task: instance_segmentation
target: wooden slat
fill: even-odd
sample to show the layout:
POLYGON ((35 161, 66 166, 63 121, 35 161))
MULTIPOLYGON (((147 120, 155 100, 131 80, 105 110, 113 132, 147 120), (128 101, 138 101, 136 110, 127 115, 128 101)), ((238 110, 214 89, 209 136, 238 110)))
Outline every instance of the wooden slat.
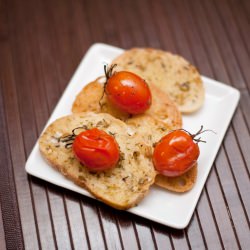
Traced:
POLYGON ((139 22, 138 21, 138 17, 136 11, 136 6, 134 2, 135 1, 128 0, 130 1, 123 1, 122 0, 121 7, 124 11, 124 13, 122 16, 123 19, 124 17, 129 26, 129 32, 126 34, 129 34, 130 39, 134 42, 133 43, 132 47, 145 46, 145 40, 144 42, 145 37, 144 33, 142 31, 142 27, 141 27, 139 22))
POLYGON ((190 46, 187 39, 185 35, 184 27, 181 24, 178 13, 178 8, 177 10, 175 3, 174 5, 174 1, 164 1, 164 5, 165 15, 168 16, 169 22, 169 26, 172 34, 171 38, 173 41, 175 45, 177 53, 182 55, 182 56, 193 64, 195 64, 194 61, 193 56, 190 49, 190 46))
POLYGON ((85 198, 82 204, 86 226, 90 248, 93 249, 105 249, 107 248, 103 232, 102 226, 100 222, 98 211, 98 203, 96 204, 95 205, 95 201, 87 201, 85 198))
POLYGON ((155 26, 154 19, 154 15, 153 17, 152 12, 150 9, 151 5, 150 7, 149 1, 137 1, 136 3, 135 1, 134 7, 136 11, 136 16, 138 20, 140 26, 141 32, 139 33, 144 33, 144 40, 145 38, 144 44, 149 44, 151 47, 156 48, 160 48, 161 46, 160 42, 157 36, 157 30, 155 26), (149 23, 148 20, 151 20, 149 23))
POLYGON ((10 148, 4 146, 9 144, 9 140, 7 132, 7 125, 5 117, 4 104, 2 85, 2 80, 0 80, 0 124, 1 130, 0 134, 2 141, 0 145, 0 158, 1 162, 0 183, 1 181, 0 195, 1 211, 3 226, 5 232, 4 237, 2 234, 1 237, 6 239, 6 247, 10 249, 16 249, 24 247, 24 243, 22 238, 21 223, 20 218, 18 213, 17 200, 17 195, 16 193, 12 165, 10 148))
POLYGON ((204 2, 204 14, 206 18, 210 20, 209 24, 211 29, 214 34, 214 38, 216 42, 218 48, 222 56, 222 57, 227 59, 227 63, 225 64, 227 71, 227 72, 230 76, 232 80, 232 84, 236 83, 237 81, 237 87, 241 89, 243 89, 247 86, 244 80, 244 78, 242 74, 233 50, 231 44, 231 42, 221 21, 219 18, 219 16, 216 12, 215 8, 212 6, 212 2, 208 3, 209 2, 204 2))
POLYGON ((1 247, 4 249, 6 249, 5 232, 4 230, 3 217, 1 203, 0 204, 0 237, 1 247))
MULTIPOLYGON (((1 76, 1 85, 5 103, 0 106, 5 109, 5 117, 1 117, 1 121, 5 120, 8 125, 7 127, 1 126, 8 134, 9 142, 5 144, 10 151, 9 155, 2 150, 1 152, 8 156, 10 161, 9 170, 13 169, 14 173, 13 180, 7 178, 6 180, 16 187, 18 203, 15 204, 19 209, 22 231, 22 233, 17 225, 14 239, 19 240, 20 248, 25 245, 27 246, 29 241, 31 248, 26 249, 37 249, 39 244, 38 239, 35 220, 33 210, 32 198, 30 195, 29 183, 27 176, 23 170, 23 166, 25 165, 25 153, 23 145, 23 138, 20 121, 16 87, 17 78, 13 70, 14 66, 13 60, 15 59, 11 47, 11 36, 15 30, 9 20, 8 14, 9 4, 5 4, 5 20, 0 23, 5 24, 6 36, 5 44, 1 44, 0 60, 1 76), (20 238, 21 233, 24 240, 24 243, 20 238)), ((9 208, 6 215, 4 210, 8 203, 2 205, 3 221, 8 218, 8 214, 14 218, 15 218, 15 210, 9 208)), ((10 244, 15 244, 16 240, 8 240, 8 235, 12 232, 7 228, 5 228, 6 240, 6 246, 10 248, 10 244)), ((14 198, 10 198, 14 192, 6 188, 2 189, 9 197, 9 199, 13 202, 17 200, 14 198)), ((8 165, 7 161, 1 160, 4 165, 8 165)), ((16 225, 9 221, 9 226, 16 225)), ((20 84, 19 80, 17 84, 20 84)))
POLYGON ((161 225, 154 223, 152 226, 152 228, 154 236, 156 247, 156 248, 160 250, 163 249, 173 249, 173 245, 172 240, 170 236, 171 229, 161 225))
POLYGON ((246 169, 245 164, 238 146, 237 143, 236 139, 233 135, 233 130, 229 129, 228 136, 225 140, 225 147, 227 154, 228 159, 229 159, 232 171, 233 172, 236 183, 236 187, 238 188, 238 191, 248 215, 248 219, 249 218, 250 206, 249 196, 248 195, 250 190, 249 183, 249 175, 246 169))
POLYGON ((100 1, 100 4, 97 5, 96 11, 99 18, 97 19, 98 23, 95 28, 95 30, 98 26, 103 32, 102 40, 103 38, 106 44, 107 43, 115 46, 119 46, 119 39, 117 30, 116 26, 117 24, 114 20, 113 14, 112 7, 111 8, 112 3, 107 4, 105 1, 100 1), (100 21, 103 24, 101 25, 100 26, 100 21))
MULTIPOLYGON (((228 205, 226 200, 224 196, 223 190, 218 190, 218 186, 220 186, 220 183, 219 183, 217 170, 216 169, 213 171, 211 171, 210 178, 209 177, 206 187, 207 185, 207 190, 211 203, 211 207, 213 208, 215 219, 216 217, 218 227, 224 248, 227 249, 229 248, 236 249, 239 247, 237 241, 238 243, 238 239, 235 233, 235 231, 233 227, 233 223, 231 220, 231 216, 228 212, 228 205)), ((222 165, 218 167, 222 168, 222 165)), ((213 166, 214 168, 217 166, 213 166)))
MULTIPOLYGON (((199 4, 190 4, 190 6, 188 6, 189 11, 191 11, 191 17, 192 15, 196 26, 196 28, 199 32, 200 39, 203 44, 204 50, 206 51, 205 56, 201 58, 201 60, 205 60, 209 62, 210 66, 215 73, 214 78, 223 82, 228 83, 229 80, 226 71, 219 49, 214 38, 211 34, 211 32, 207 17, 205 15, 203 10, 199 4), (213 52, 213 54, 211 54, 211 49, 213 52), (219 79, 217 75, 217 74, 219 74, 219 79)), ((212 76, 212 74, 208 76, 212 76)))
MULTIPOLYGON (((39 54, 36 54, 37 50, 35 38, 31 33, 33 28, 31 23, 27 21, 27 16, 23 16, 22 8, 29 8, 27 1, 25 5, 19 5, 17 10, 15 16, 19 18, 19 23, 25 27, 19 34, 19 29, 17 32, 22 40, 22 42, 16 43, 14 45, 15 52, 20 55, 21 62, 16 66, 18 74, 23 74, 22 82, 22 85, 18 88, 20 107, 24 109, 25 111, 20 110, 21 116, 21 120, 23 127, 23 131, 27 130, 34 131, 30 138, 25 137, 26 151, 29 152, 37 136, 37 131, 41 131, 48 116, 46 97, 42 80, 43 78, 39 66, 39 54), (31 92, 34 98, 28 98, 24 95, 31 92), (29 39, 30 43, 22 43, 25 41, 24 37, 29 39), (32 125, 30 117, 34 117, 33 123, 32 125), (36 81, 36 85, 30 84, 36 81), (34 113, 33 107, 37 111, 34 113), (38 57, 38 61, 34 59, 38 57), (30 109, 29 113, 26 112, 30 109)), ((48 236, 50 237, 44 239, 41 244, 50 247, 54 245, 60 247, 60 244, 53 241, 53 235, 65 240, 66 247, 70 241, 67 239, 63 225, 67 225, 65 217, 64 208, 57 202, 58 206, 57 207, 54 202, 50 206, 57 209, 52 210, 53 221, 49 216, 48 206, 40 206, 40 202, 43 202, 39 198, 45 199, 44 202, 47 202, 46 196, 44 188, 38 189, 36 185, 34 188, 34 197, 35 207, 37 207, 39 219, 38 222, 38 227, 41 232, 40 238, 48 236), (50 229, 49 225, 54 225, 54 229, 50 229), (59 224, 57 227, 57 216, 59 219, 59 224), (43 218, 40 214, 46 215, 43 218), (40 208, 44 208, 46 210, 40 210, 40 208), (55 230, 55 234, 53 234, 53 230, 55 230), (60 237, 60 233, 64 238, 60 237)), ((53 194, 49 193, 49 199, 53 198, 53 194)), ((32 244, 32 240, 25 242, 28 244, 32 244)), ((31 184, 35 186, 35 183, 31 184)))
POLYGON ((120 13, 117 11, 115 10, 119 9, 123 9, 125 8, 124 5, 125 1, 121 2, 115 0, 111 0, 110 3, 109 7, 111 10, 112 14, 108 20, 116 25, 117 35, 119 39, 118 43, 118 47, 121 47, 125 49, 128 49, 134 46, 136 46, 131 38, 130 31, 131 33, 131 28, 127 18, 127 15, 122 16, 122 19, 120 13))
POLYGON ((213 249, 217 247, 219 248, 222 247, 221 244, 221 236, 216 223, 214 222, 215 220, 213 212, 211 209, 209 198, 207 195, 206 189, 204 189, 197 207, 198 216, 206 244, 207 249, 213 249))
POLYGON ((161 1, 154 1, 153 3, 152 1, 150 8, 153 16, 157 16, 157 18, 154 18, 155 27, 156 33, 157 31, 157 36, 160 41, 160 42, 162 49, 168 50, 169 51, 173 53, 176 53, 176 49, 175 45, 172 40, 172 34, 170 29, 169 26, 168 16, 165 13, 163 6, 163 2, 161 1))
POLYGON ((58 81, 57 64, 57 59, 55 51, 57 47, 53 39, 54 34, 51 28, 50 20, 46 14, 46 6, 44 2, 45 1, 41 1, 33 2, 31 0, 30 4, 30 9, 35 9, 35 11, 30 11, 30 17, 33 21, 34 29, 38 32, 36 32, 37 54, 40 59, 40 69, 42 73, 42 77, 45 90, 45 96, 47 100, 49 113, 51 113, 59 99, 62 92, 62 90, 59 85, 58 81))
POLYGON ((137 235, 138 244, 141 249, 156 249, 155 240, 154 236, 152 233, 151 227, 151 223, 146 222, 144 219, 140 218, 136 218, 135 223, 136 237, 137 235))
MULTIPOLYGON (((230 42, 235 59, 239 67, 248 88, 249 89, 250 89, 250 85, 248 84, 250 80, 250 73, 245 66, 250 64, 250 51, 249 51, 247 46, 246 46, 238 25, 235 19, 236 18, 238 17, 237 12, 235 12, 236 11, 230 9, 230 5, 227 0, 222 0, 220 1, 214 1, 212 8, 213 8, 219 19, 222 24, 222 26, 226 32, 227 37, 230 42), (236 16, 235 18, 234 12, 236 16)), ((241 14, 240 20, 242 20, 241 23, 242 26, 239 26, 246 31, 249 26, 250 25, 246 23, 247 20, 241 14)), ((249 47, 249 42, 247 42, 247 43, 249 47)), ((237 11, 237 6, 236 9, 237 11)))
POLYGON ((196 67, 197 67, 201 74, 210 77, 214 76, 213 75, 211 66, 209 62, 206 47, 203 42, 202 37, 197 27, 197 24, 192 13, 191 12, 192 6, 187 2, 189 1, 183 1, 182 3, 178 1, 175 1, 176 7, 178 10, 179 16, 178 14, 178 19, 181 24, 183 27, 183 31, 185 34, 186 39, 185 41, 192 52, 192 56, 196 67))
POLYGON ((245 244, 249 239, 249 237, 246 238, 246 236, 242 231, 248 232, 248 228, 247 221, 243 218, 245 218, 244 212, 242 207, 240 204, 240 202, 238 194, 237 189, 233 184, 232 180, 233 178, 232 174, 229 169, 224 166, 228 166, 228 164, 224 150, 220 150, 222 154, 218 157, 218 163, 216 163, 219 167, 217 168, 218 172, 218 174, 220 177, 221 183, 226 201, 227 211, 228 209, 228 214, 234 226, 233 227, 235 231, 239 244, 241 244, 245 245, 245 244))
POLYGON ((101 206, 103 207, 99 208, 99 213, 103 231, 106 243, 108 249, 121 249, 123 244, 123 243, 120 236, 119 228, 117 224, 116 217, 116 211, 113 209, 105 206, 101 206))
POLYGON ((80 202, 79 201, 79 197, 75 197, 75 195, 70 192, 69 192, 66 197, 67 202, 66 203, 66 208, 68 212, 68 221, 69 227, 71 231, 72 243, 74 249, 87 249, 89 248, 89 244, 87 236, 86 227, 85 223, 84 222, 84 217, 80 202))
POLYGON ((249 132, 250 130, 250 118, 248 114, 250 109, 250 100, 249 95, 250 95, 248 91, 244 90, 246 91, 241 91, 241 99, 240 104, 244 115, 244 119, 246 123, 246 125, 248 129, 249 132))
MULTIPOLYGON (((247 18, 248 22, 249 25, 250 19, 250 4, 248 0, 241 0, 240 3, 237 4, 241 4, 243 9, 242 13, 241 14, 245 16, 247 18)), ((248 28, 249 30, 249 27, 248 28)))
POLYGON ((134 223, 133 222, 136 216, 135 216, 123 211, 121 211, 117 213, 117 221, 122 241, 123 245, 122 243, 123 248, 128 250, 131 249, 136 249, 140 246, 138 246, 137 236, 135 233, 134 223))
POLYGON ((203 248, 206 243, 205 238, 202 231, 199 220, 198 219, 198 214, 196 210, 187 229, 186 230, 186 236, 188 240, 190 248, 193 249, 199 249, 203 248))
MULTIPOLYGON (((43 99, 36 104, 34 103, 36 111, 39 110, 38 105, 40 105, 40 102, 47 104, 43 111, 44 115, 42 119, 36 122, 38 133, 42 130, 45 122, 48 116, 48 109, 52 110, 59 97, 60 93, 56 84, 54 83, 56 82, 54 73, 50 74, 44 74, 44 72, 48 72, 52 71, 55 72, 51 64, 52 54, 53 54, 50 49, 50 54, 47 54, 49 50, 49 46, 43 47, 43 33, 41 29, 42 24, 37 25, 36 18, 39 18, 39 13, 31 11, 32 7, 27 2, 26 8, 30 9, 31 17, 34 21, 30 27, 30 25, 26 25, 27 32, 24 36, 29 37, 30 41, 29 46, 33 46, 32 49, 36 54, 37 61, 36 68, 36 75, 31 81, 37 82, 37 86, 41 88, 37 88, 38 93, 33 95, 42 97, 43 99), (31 35, 31 31, 39 29, 39 37, 31 35), (41 54, 44 55, 44 49, 47 53, 45 54, 46 64, 43 64, 42 61, 41 54), (48 79, 50 75, 53 79, 48 79), (48 69, 52 69, 50 71, 48 69)), ((48 249, 52 249, 58 246, 54 240, 55 236, 55 231, 53 225, 53 220, 51 220, 51 208, 48 202, 49 197, 48 194, 46 183, 39 180, 32 178, 32 192, 34 201, 37 220, 37 227, 38 227, 40 243, 42 248, 48 249)))

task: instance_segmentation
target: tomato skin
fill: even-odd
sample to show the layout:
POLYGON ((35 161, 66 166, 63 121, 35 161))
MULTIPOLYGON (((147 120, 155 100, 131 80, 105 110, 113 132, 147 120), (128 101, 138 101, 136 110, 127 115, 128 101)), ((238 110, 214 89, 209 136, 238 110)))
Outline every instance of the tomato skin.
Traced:
POLYGON ((151 106, 152 98, 151 93, 149 87, 145 81, 141 77, 131 72, 125 71, 121 71, 113 74, 107 81, 105 88, 105 92, 109 101, 115 106, 121 110, 131 114, 137 114, 145 112, 151 106))
POLYGON ((193 141, 193 139, 190 134, 182 130, 178 130, 171 132, 162 138, 158 144, 155 147, 153 155, 153 161, 155 169, 161 174, 167 176, 171 177, 178 176, 183 174, 193 167, 197 161, 200 153, 199 148, 197 143, 193 141))
POLYGON ((77 135, 73 143, 72 148, 75 155, 78 160, 91 171, 101 171, 113 168, 119 160, 119 147, 115 139, 110 135, 103 131, 96 128, 92 128, 94 129, 87 130, 77 135))

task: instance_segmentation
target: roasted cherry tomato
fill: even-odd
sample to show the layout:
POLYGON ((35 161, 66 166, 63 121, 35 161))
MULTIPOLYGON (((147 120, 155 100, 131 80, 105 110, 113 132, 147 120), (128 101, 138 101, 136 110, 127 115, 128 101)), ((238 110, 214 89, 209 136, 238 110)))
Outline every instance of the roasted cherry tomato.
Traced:
POLYGON ((201 141, 200 138, 196 139, 194 137, 202 132, 202 128, 199 132, 193 135, 184 130, 176 130, 168 134, 161 139, 159 143, 157 143, 154 149, 153 158, 154 167, 159 173, 163 175, 172 177, 181 175, 186 172, 194 166, 198 158, 200 153, 199 148, 197 143, 201 141))
POLYGON ((112 72, 115 65, 112 65, 107 71, 105 67, 105 72, 107 80, 105 86, 105 92, 109 101, 115 106, 121 110, 126 112, 130 114, 137 114, 145 112, 150 107, 152 100, 151 93, 148 85, 142 78, 135 74, 131 72, 125 71, 116 72, 112 72))
POLYGON ((92 128, 94 129, 87 130, 83 132, 76 136, 72 145, 73 151, 77 159, 90 170, 95 171, 101 171, 109 169, 115 166, 119 159, 119 147, 115 139, 110 135, 103 131, 96 128, 92 128))

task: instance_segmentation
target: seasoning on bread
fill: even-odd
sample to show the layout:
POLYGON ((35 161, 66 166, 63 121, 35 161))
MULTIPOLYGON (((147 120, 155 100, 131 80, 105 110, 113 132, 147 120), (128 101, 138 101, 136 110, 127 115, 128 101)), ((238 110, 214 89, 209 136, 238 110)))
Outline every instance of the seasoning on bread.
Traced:
POLYGON ((180 111, 184 113, 191 113, 198 110, 202 105, 204 101, 204 87, 199 73, 196 68, 181 56, 172 54, 161 50, 149 48, 134 48, 126 51, 112 61, 112 64, 117 64, 116 70, 125 70, 130 71, 142 77, 150 84, 154 84, 166 93, 170 95, 169 96, 179 108, 180 111))
POLYGON ((132 207, 139 203, 147 193, 150 187, 154 182, 156 173, 153 166, 151 158, 151 149, 149 145, 146 145, 136 133, 122 121, 115 118, 108 114, 97 114, 89 112, 87 113, 78 113, 66 116, 58 119, 48 126, 39 139, 39 144, 40 150, 43 156, 48 162, 52 166, 59 171, 66 177, 87 190, 98 199, 111 206, 118 209, 127 209, 132 207), (85 129, 96 127, 114 136, 120 148, 120 158, 116 167, 106 171, 95 173, 90 171, 77 160, 73 153, 72 148, 66 147, 64 143, 58 139, 71 134, 73 129, 78 127, 85 129))

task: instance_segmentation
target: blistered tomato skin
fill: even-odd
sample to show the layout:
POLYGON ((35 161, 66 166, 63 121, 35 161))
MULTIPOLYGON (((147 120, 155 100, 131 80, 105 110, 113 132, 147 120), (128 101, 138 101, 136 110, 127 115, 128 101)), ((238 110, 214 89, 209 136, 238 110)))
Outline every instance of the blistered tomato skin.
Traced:
POLYGON ((91 171, 102 171, 107 170, 112 168, 116 165, 119 160, 119 147, 115 139, 110 135, 103 131, 96 128, 92 128, 94 129, 87 130, 77 135, 73 143, 72 148, 75 155, 78 160, 91 171))
POLYGON ((197 161, 200 153, 198 145, 188 133, 182 130, 176 130, 163 137, 160 141, 155 147, 153 155, 153 161, 155 169, 161 174, 166 176, 173 177, 178 176, 183 174, 193 167, 197 161))
POLYGON ((119 71, 121 72, 114 73, 107 81, 105 88, 105 92, 109 101, 115 106, 121 110, 126 112, 130 114, 139 114, 145 112, 151 106, 152 100, 151 92, 149 87, 143 79, 137 75, 131 72, 123 71, 119 71))

